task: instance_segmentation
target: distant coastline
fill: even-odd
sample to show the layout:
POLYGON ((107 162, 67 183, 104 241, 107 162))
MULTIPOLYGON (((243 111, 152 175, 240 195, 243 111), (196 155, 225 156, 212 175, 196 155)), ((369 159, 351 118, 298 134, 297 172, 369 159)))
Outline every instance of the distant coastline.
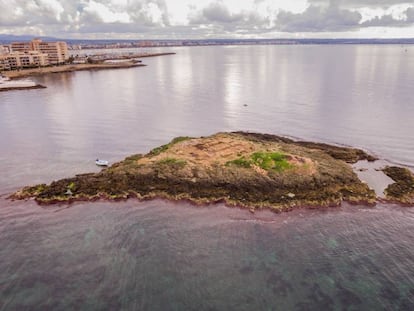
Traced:
MULTIPOLYGON (((40 37, 46 41, 50 41, 63 40, 67 42, 71 50, 76 50, 80 47, 83 49, 121 48, 139 48, 160 47, 183 46, 229 45, 282 45, 297 44, 301 45, 314 44, 391 44, 414 44, 414 38, 369 38, 365 39, 351 38, 292 38, 254 39, 226 39, 222 38, 212 39, 142 39, 135 40, 123 39, 67 39, 48 37, 40 37)), ((8 44, 14 41, 30 40, 35 37, 30 35, 22 36, 0 34, 0 43, 8 44)))
POLYGON ((165 40, 160 39, 150 40, 99 40, 67 40, 70 50, 74 51, 88 49, 112 49, 135 48, 148 48, 171 47, 178 47, 183 46, 187 47, 196 46, 232 46, 255 45, 386 45, 390 44, 397 45, 414 45, 414 38, 404 38, 382 39, 378 38, 364 39, 341 38, 335 39, 320 39, 316 38, 302 39, 297 39, 287 38, 285 39, 197 39, 185 39, 181 40, 177 39, 165 40))

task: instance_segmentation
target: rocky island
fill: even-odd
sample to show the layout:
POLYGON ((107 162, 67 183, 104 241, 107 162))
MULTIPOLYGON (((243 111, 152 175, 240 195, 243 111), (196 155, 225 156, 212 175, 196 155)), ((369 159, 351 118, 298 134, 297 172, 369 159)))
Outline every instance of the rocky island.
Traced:
MULTIPOLYGON (((164 198, 174 200, 188 200, 197 204, 223 202, 228 205, 248 208, 252 211, 258 209, 267 208, 277 212, 290 210, 297 207, 315 207, 338 206, 343 201, 373 205, 378 201, 375 192, 360 180, 349 164, 362 160, 375 161, 376 158, 359 149, 341 147, 318 143, 299 141, 273 135, 241 132, 219 133, 211 136, 198 138, 182 137, 175 138, 169 143, 154 149, 145 155, 138 154, 129 157, 98 173, 82 174, 52 182, 49 186, 44 184, 24 188, 11 196, 12 200, 33 198, 40 204, 47 204, 104 199, 117 200, 134 197, 140 199, 164 198)), ((414 178, 412 173, 405 168, 387 167, 384 172, 397 182, 386 189, 386 200, 412 205, 414 201, 414 178)))

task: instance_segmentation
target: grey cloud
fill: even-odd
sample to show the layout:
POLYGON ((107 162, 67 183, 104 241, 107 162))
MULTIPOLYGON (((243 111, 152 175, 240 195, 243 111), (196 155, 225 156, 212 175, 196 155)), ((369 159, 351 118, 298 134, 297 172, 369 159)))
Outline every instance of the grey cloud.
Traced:
POLYGON ((194 30, 194 27, 184 26, 157 27, 141 26, 134 24, 112 23, 103 25, 103 27, 96 25, 85 25, 79 31, 72 29, 68 29, 64 32, 64 36, 69 37, 75 37, 79 35, 79 33, 86 33, 93 38, 102 38, 103 34, 107 38, 119 38, 119 34, 123 34, 123 37, 137 39, 137 38, 156 39, 158 38, 163 39, 167 38, 172 39, 184 39, 206 37, 213 37, 218 33, 216 32, 223 30, 219 27, 212 27, 194 30))
MULTIPOLYGON (((100 34, 108 33, 123 34, 127 33, 134 34, 132 33, 143 35, 141 34, 155 33, 159 32, 162 33, 168 28, 169 22, 167 8, 164 0, 138 0, 136 1, 128 1, 127 5, 122 12, 127 12, 131 20, 131 23, 123 23, 119 22, 105 23, 101 21, 96 21, 96 15, 82 12, 80 16, 80 21, 77 26, 68 28, 67 32, 74 32, 100 34), (154 22, 147 11, 148 5, 155 5, 161 12, 161 24, 157 22, 154 22)), ((114 9, 111 5, 111 1, 107 0, 108 2, 107 7, 113 10, 114 9)))
MULTIPOLYGON (((321 5, 310 5, 303 13, 295 14, 290 12, 282 11, 277 15, 276 25, 279 30, 287 32, 317 32, 340 31, 347 31, 360 28, 373 27, 402 27, 414 25, 414 7, 410 7, 405 11, 406 19, 396 19, 391 15, 378 16, 370 20, 361 23, 362 16, 358 11, 345 8, 342 4, 346 1, 340 0, 323 1, 319 0, 310 0, 321 5)), ((399 4, 404 3, 400 0, 363 0, 359 2, 367 5, 392 4, 399 4)), ((347 5, 354 3, 355 0, 347 1, 347 5)))
POLYGON ((378 17, 378 16, 361 24, 361 27, 404 27, 414 25, 414 7, 409 7, 405 12, 406 18, 404 19, 396 19, 391 15, 389 14, 378 17))
POLYGON ((394 19, 392 15, 384 15, 380 17, 378 17, 378 16, 361 24, 362 27, 376 27, 397 26, 401 26, 405 25, 405 21, 401 20, 398 20, 394 19))
POLYGON ((217 2, 210 4, 199 12, 194 16, 192 16, 191 21, 192 24, 221 23, 229 23, 241 21, 244 18, 242 14, 231 14, 227 7, 221 2, 217 2))
POLYGON ((226 6, 221 3, 215 3, 211 4, 202 10, 202 15, 209 21, 224 23, 228 23, 235 22, 239 21, 243 19, 243 15, 241 14, 231 14, 226 6))
MULTIPOLYGON (((168 13, 167 8, 165 1, 161 0, 144 0, 128 1, 127 6, 122 7, 122 11, 117 10, 116 1, 107 0, 103 1, 99 1, 99 3, 105 5, 111 12, 116 13, 127 13, 130 19, 132 24, 135 24, 135 26, 154 26, 169 25, 168 13), (149 13, 148 9, 150 5, 154 6, 160 10, 161 14, 161 22, 153 21, 149 13)), ((106 28, 105 25, 99 16, 98 12, 88 11, 86 13, 85 9, 86 5, 81 3, 78 7, 78 11, 80 14, 80 23, 89 25, 93 26, 100 23, 101 28, 106 28)), ((129 28, 128 24, 124 27, 129 28)))
POLYGON ((348 30, 357 28, 362 17, 360 13, 340 8, 336 5, 330 5, 326 7, 311 5, 303 13, 295 14, 290 12, 282 11, 277 15, 276 26, 278 30, 288 32, 315 32, 338 31, 348 30))
POLYGON ((269 18, 266 18, 253 11, 242 11, 238 13, 231 13, 229 9, 221 2, 216 2, 211 4, 199 11, 194 13, 190 17, 190 25, 195 26, 208 26, 209 29, 223 35, 230 35, 246 33, 252 34, 261 33, 265 33, 271 30, 269 18))
POLYGON ((79 29, 70 28, 65 32, 71 33, 71 32, 94 33, 147 33, 151 31, 152 27, 133 24, 117 23, 92 24, 87 24, 81 25, 79 29))
POLYGON ((406 10, 406 12, 407 22, 410 23, 414 23, 414 7, 411 7, 406 10))
POLYGON ((60 18, 60 14, 63 12, 63 8, 59 2, 55 1, 60 7, 58 11, 54 6, 46 5, 46 3, 41 1, 31 0, 27 1, 23 0, 0 0, 0 26, 14 26, 42 24, 52 24, 58 22, 60 18))
POLYGON ((308 0, 309 3, 315 5, 339 5, 344 8, 359 8, 363 7, 380 8, 389 7, 394 5, 403 4, 413 4, 413 1, 409 0, 308 0))
MULTIPOLYGON (((207 37, 211 36, 222 37, 230 37, 236 35, 264 35, 270 32, 278 31, 290 33, 295 32, 331 32, 352 30, 364 27, 382 26, 399 27, 412 25, 414 21, 414 6, 406 10, 406 20, 397 20, 389 16, 377 17, 361 24, 361 15, 355 9, 361 7, 384 7, 408 2, 403 0, 309 0, 310 6, 302 13, 297 14, 286 11, 274 11, 265 17, 254 10, 254 6, 249 10, 233 13, 225 4, 226 0, 217 0, 199 9, 193 4, 189 23, 185 25, 174 25, 170 22, 168 8, 165 0, 130 0, 121 2, 114 0, 0 0, 0 32, 11 32, 22 33, 28 30, 38 33, 43 31, 45 35, 83 37, 109 34, 114 35, 119 34, 140 37, 207 37), (94 2, 104 7, 110 14, 99 13, 99 8, 95 9, 90 5, 94 2), (159 13, 152 16, 154 9, 159 13), (119 20, 126 20, 122 24, 119 20)), ((260 5, 264 0, 254 0, 255 5, 260 5)), ((410 0, 411 5, 414 0, 410 0)))
POLYGON ((0 27, 7 28, 13 27, 18 28, 24 28, 30 26, 34 26, 45 31, 49 34, 53 31, 57 33, 64 32, 68 30, 86 33, 90 30, 99 30, 99 28, 106 31, 113 28, 117 31, 123 29, 129 30, 138 29, 140 32, 153 26, 168 26, 169 24, 167 7, 164 0, 129 0, 126 5, 119 6, 116 1, 110 0, 95 0, 95 2, 106 7, 110 11, 115 14, 119 13, 128 14, 132 22, 118 25, 115 23, 104 23, 98 12, 91 9, 87 9, 90 4, 90 0, 77 0, 73 1, 59 0, 0 0, 0 27), (148 8, 150 5, 155 6, 161 11, 161 23, 153 21, 150 15, 148 8))

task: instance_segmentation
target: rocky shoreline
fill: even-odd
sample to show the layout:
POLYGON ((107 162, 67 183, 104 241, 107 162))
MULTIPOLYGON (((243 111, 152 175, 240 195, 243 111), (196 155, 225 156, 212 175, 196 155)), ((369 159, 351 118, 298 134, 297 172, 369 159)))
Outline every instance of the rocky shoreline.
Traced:
POLYGON ((408 206, 414 206, 414 174, 409 170, 405 168, 399 167, 395 167, 387 166, 382 171, 389 177, 396 182, 389 185, 385 190, 385 196, 387 201, 390 202, 408 206))
MULTIPOLYGON (((33 198, 40 204, 70 203, 77 201, 92 201, 101 199, 120 200, 135 198, 142 200, 161 198, 172 200, 185 200, 197 204, 206 204, 222 202, 228 205, 251 209, 252 212, 259 209, 269 209, 276 212, 286 211, 302 207, 315 208, 341 205, 343 201, 358 204, 375 205, 378 200, 374 191, 358 178, 350 164, 362 160, 375 161, 376 158, 359 149, 341 147, 318 143, 299 141, 273 135, 238 132, 220 133, 211 136, 198 138, 178 137, 167 144, 154 149, 145 155, 133 155, 98 173, 82 174, 52 182, 49 186, 44 184, 24 188, 10 196, 11 199, 26 199, 33 198)), ((393 167, 387 167, 383 172, 397 182, 387 187, 385 200, 414 206, 414 176, 408 169, 393 167)))
POLYGON ((57 66, 41 67, 22 69, 18 70, 6 71, 3 72, 3 75, 11 79, 18 78, 55 73, 69 72, 87 70, 119 69, 146 66, 145 64, 141 64, 136 58, 145 58, 163 56, 173 55, 177 53, 171 52, 160 52, 162 53, 157 53, 139 54, 126 57, 121 57, 120 59, 130 60, 129 61, 112 63, 106 63, 102 61, 92 63, 72 64, 61 65, 57 66))
POLYGON ((116 69, 130 68, 134 67, 147 66, 139 63, 131 62, 121 62, 123 63, 109 64, 104 63, 94 64, 76 64, 47 67, 34 68, 8 71, 3 72, 3 75, 11 79, 41 75, 55 73, 72 72, 76 71, 93 70, 116 69))

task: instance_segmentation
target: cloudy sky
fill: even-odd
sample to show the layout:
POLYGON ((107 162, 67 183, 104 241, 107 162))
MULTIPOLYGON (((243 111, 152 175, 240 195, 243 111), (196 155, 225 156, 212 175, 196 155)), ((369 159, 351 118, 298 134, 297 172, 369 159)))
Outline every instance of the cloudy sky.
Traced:
POLYGON ((0 34, 26 34, 52 36, 64 38, 119 38, 132 39, 169 38, 173 39, 192 38, 356 38, 389 38, 414 37, 414 0, 199 0, 0 0, 0 34))

